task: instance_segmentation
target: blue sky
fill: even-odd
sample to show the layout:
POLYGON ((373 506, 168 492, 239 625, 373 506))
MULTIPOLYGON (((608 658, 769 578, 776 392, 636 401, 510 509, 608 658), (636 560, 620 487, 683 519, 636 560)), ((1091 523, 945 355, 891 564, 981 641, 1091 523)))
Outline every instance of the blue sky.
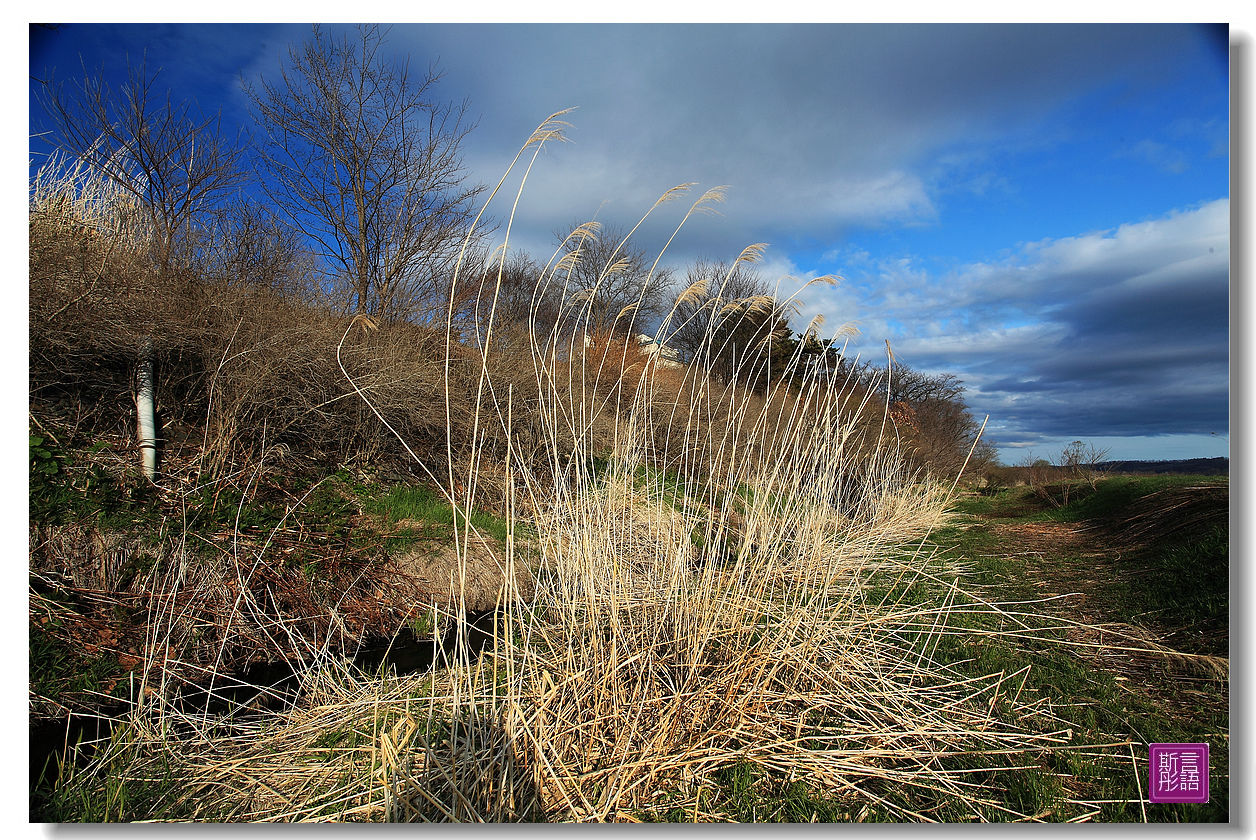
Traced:
MULTIPOLYGON (((665 190, 682 183, 730 186, 719 215, 696 216, 668 250, 665 262, 680 269, 697 259, 732 259, 751 242, 769 244, 760 271, 789 295, 817 274, 839 274, 837 286, 809 286, 800 293, 799 329, 819 313, 829 333, 850 322, 861 330, 850 351, 882 360, 887 339, 899 360, 924 371, 955 373, 968 385, 968 401, 1008 463, 1056 453, 1074 438, 1109 447, 1112 458, 1210 457, 1228 454, 1229 97, 1226 29, 1169 25, 463 25, 395 25, 388 44, 420 68, 435 60, 445 73, 439 91, 448 100, 466 99, 479 124, 464 146, 464 161, 474 180, 494 184, 532 128, 553 111, 574 106, 568 142, 548 148, 529 180, 511 243, 548 258, 555 230, 590 218, 630 227, 665 190)), ((143 54, 177 96, 191 98, 233 128, 249 122, 240 82, 276 73, 283 50, 308 36, 307 25, 92 24, 30 31, 30 75, 74 81, 84 65, 114 73, 143 54)), ((658 209, 638 236, 643 249, 659 250, 688 206, 684 201, 658 209)))

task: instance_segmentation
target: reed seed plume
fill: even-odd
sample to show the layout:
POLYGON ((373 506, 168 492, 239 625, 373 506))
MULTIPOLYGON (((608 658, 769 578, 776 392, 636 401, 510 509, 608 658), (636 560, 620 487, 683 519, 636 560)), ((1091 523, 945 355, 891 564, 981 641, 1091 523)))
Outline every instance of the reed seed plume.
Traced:
POLYGON ((737 263, 756 263, 761 261, 764 253, 769 246, 765 243, 756 243, 748 246, 741 252, 734 262, 737 263))
POLYGON ((709 278, 703 276, 685 288, 678 296, 674 308, 679 308, 689 304, 698 302, 706 294, 709 284, 709 278))
POLYGON ((552 269, 555 274, 569 274, 579 261, 580 256, 579 253, 573 251, 560 256, 552 269))
POLYGON ((530 148, 543 146, 548 143, 568 141, 563 131, 571 127, 570 123, 559 118, 571 113, 578 109, 574 108, 568 108, 554 113, 549 117, 536 129, 522 148, 521 152, 530 148))
POLYGON ((595 239, 598 233, 601 229, 601 223, 594 220, 589 220, 575 227, 568 236, 568 240, 580 242, 595 239))
POLYGON ((726 200, 728 188, 727 184, 710 188, 704 192, 702 196, 695 202, 690 212, 694 212, 718 215, 718 209, 714 206, 726 200))
POLYGON ((624 258, 622 258, 604 267, 602 274, 604 278, 616 274, 622 273, 631 267, 630 261, 624 258))
MULTIPOLYGON (((661 195, 647 212, 647 216, 655 209, 663 204, 677 199, 690 191, 693 187, 697 185, 696 182, 687 182, 670 188, 661 195)), ((721 188, 714 188, 708 193, 713 195, 710 201, 717 201, 720 199, 714 195, 721 188)), ((706 203, 706 194, 699 202, 706 203)))

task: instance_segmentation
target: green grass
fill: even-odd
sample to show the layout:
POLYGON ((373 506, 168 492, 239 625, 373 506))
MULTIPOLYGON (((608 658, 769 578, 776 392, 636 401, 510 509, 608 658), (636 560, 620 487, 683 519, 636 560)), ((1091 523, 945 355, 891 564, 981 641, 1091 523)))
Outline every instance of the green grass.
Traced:
MULTIPOLYGON (((464 521, 438 492, 428 487, 417 485, 397 485, 386 488, 359 488, 362 509, 365 514, 379 517, 389 523, 418 523, 390 537, 390 546, 400 547, 421 539, 436 539, 447 542, 453 539, 453 528, 462 526, 464 521)), ((486 511, 474 510, 469 521, 480 532, 505 542, 510 528, 506 520, 486 511)))
POLYGON ((67 694, 125 692, 126 686, 119 681, 127 672, 120 665, 116 657, 108 654, 91 654, 81 647, 72 645, 54 631, 61 625, 56 617, 47 618, 47 624, 32 621, 29 625, 28 646, 30 667, 29 676, 29 690, 42 697, 55 698, 67 694))
POLYGON ((1192 618, 1198 621, 1226 622, 1228 615, 1228 581, 1229 537, 1227 528, 1214 527, 1192 539, 1164 547, 1147 557, 1153 568, 1153 575, 1147 582, 1149 605, 1158 607, 1166 620, 1182 622, 1192 618))
MULTIPOLYGON (((1118 608, 1124 616, 1172 627, 1193 626, 1224 636, 1228 619, 1229 539, 1225 507, 1229 492, 1196 499, 1187 509, 1166 511, 1153 526, 1151 541, 1123 554, 1121 561, 1132 569, 1119 593, 1118 608), (1204 514, 1208 518, 1197 522, 1188 517, 1204 514)), ((1119 520, 1123 511, 1162 490, 1169 505, 1175 489, 1186 487, 1228 488, 1228 479, 1169 476, 1152 477, 1114 478, 1101 482, 1096 491, 1059 514, 1066 521, 1093 521, 1102 526, 1119 520)), ((1119 527, 1114 527, 1112 537, 1120 539, 1119 527)))
MULTIPOLYGON (((841 800, 800 780, 789 780, 747 760, 719 768, 711 776, 712 785, 703 788, 697 793, 698 817, 716 812, 731 820, 746 823, 779 823, 838 822, 851 821, 855 816, 850 803, 841 800)), ((661 812, 637 814, 644 821, 658 821, 672 823, 688 823, 694 820, 694 807, 680 805, 670 808, 664 807, 661 812)))
POLYGON ((57 525, 72 521, 92 520, 104 528, 123 528, 139 524, 152 525, 159 520, 155 504, 156 495, 151 484, 135 472, 114 474, 88 457, 101 451, 105 444, 76 449, 59 445, 49 436, 32 432, 29 436, 29 514, 31 523, 40 526, 57 525))
MULTIPOLYGON (((1127 623, 1152 623, 1172 627, 1193 626, 1223 637, 1228 619, 1229 537, 1223 514, 1205 524, 1187 525, 1184 530, 1173 530, 1178 512, 1168 510, 1150 542, 1131 546, 1122 544, 1122 521, 1134 505, 1157 493, 1188 487, 1228 488, 1227 477, 1167 476, 1116 476, 1103 479, 1092 489, 1084 485, 1075 490, 1068 505, 1055 509, 1027 488, 1016 488, 988 496, 965 497, 956 504, 955 510, 986 523, 1031 522, 1063 522, 1084 524, 1094 529, 1098 540, 1112 543, 1112 557, 1129 573, 1111 578, 1102 598, 1114 617, 1127 623)), ((993 551, 997 540, 991 532, 980 525, 963 530, 956 528, 940 530, 938 536, 954 549, 976 555, 993 551)), ((1058 564, 1088 565, 1087 558, 1059 556, 1052 559, 1058 564)), ((1001 560, 986 557, 982 569, 989 574, 1001 560)), ((1224 500, 1216 497, 1200 504, 1224 507, 1224 500)))
POLYGON ((1021 519, 1046 512, 1051 509, 1046 501, 1027 488, 1015 488, 999 491, 993 494, 967 495, 957 498, 952 505, 952 510, 957 513, 978 516, 988 519, 1001 519, 1006 520, 1021 519))
POLYGON ((740 822, 830 822, 850 820, 849 806, 801 781, 784 779, 750 763, 742 763, 723 768, 714 775, 723 795, 717 802, 730 817, 740 822))
MULTIPOLYGON (((90 823, 128 822, 159 812, 164 819, 179 820, 192 816, 185 808, 179 808, 176 796, 182 781, 167 756, 144 756, 145 772, 137 777, 133 770, 139 757, 134 737, 126 725, 117 725, 106 743, 96 748, 94 758, 86 759, 87 769, 81 769, 73 754, 64 764, 60 781, 50 789, 33 793, 31 815, 32 821, 90 823)), ((206 800, 210 814, 199 818, 213 820, 213 798, 206 800)))
MULTIPOLYGON (((207 544, 224 530, 261 544, 281 525, 297 550, 277 556, 286 567, 303 569, 315 589, 325 584, 319 558, 379 547, 396 551, 421 541, 442 545, 450 543, 459 520, 435 492, 423 486, 390 485, 358 480, 343 470, 332 474, 271 476, 263 485, 209 481, 174 499, 161 499, 139 475, 112 475, 91 461, 89 449, 57 446, 48 436, 30 434, 30 490, 32 527, 82 524, 139 543, 119 575, 120 586, 150 570, 170 555, 160 543, 162 534, 203 537, 185 541, 190 551, 216 551, 207 544)), ((179 819, 191 815, 189 803, 172 804, 168 797, 180 793, 182 781, 165 777, 160 756, 138 755, 121 729, 115 733, 107 763, 90 771, 72 768, 54 787, 46 784, 30 791, 33 817, 42 821, 99 822, 152 817, 179 819), (143 778, 129 778, 124 770, 144 767, 143 778)), ((77 644, 75 626, 62 613, 88 610, 71 591, 46 586, 32 577, 32 586, 55 607, 28 626, 30 691, 42 697, 107 705, 106 695, 123 696, 129 686, 117 657, 77 644)), ((508 528, 504 519, 477 510, 470 521, 481 532, 504 542, 508 528)), ((420 638, 438 633, 436 615, 426 610, 410 619, 410 627, 420 638)), ((124 615, 116 606, 111 616, 127 627, 144 622, 146 614, 124 615)), ((203 803, 195 806, 198 820, 213 812, 203 803)))

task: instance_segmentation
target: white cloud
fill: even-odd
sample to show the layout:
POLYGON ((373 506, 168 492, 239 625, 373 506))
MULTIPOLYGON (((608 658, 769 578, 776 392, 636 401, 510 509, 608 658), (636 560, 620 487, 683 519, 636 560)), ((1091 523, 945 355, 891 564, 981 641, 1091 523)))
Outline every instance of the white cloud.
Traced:
POLYGON ((891 170, 868 178, 847 177, 828 185, 824 194, 814 202, 805 202, 813 211, 817 209, 831 219, 844 224, 858 224, 872 226, 891 221, 905 222, 936 219, 937 212, 921 179, 916 175, 899 170, 891 170))
MULTIPOLYGON (((1030 429, 1076 437, 1150 429, 1156 434, 1212 432, 1227 425, 1229 200, 1222 199, 1110 230, 1025 244, 1004 261, 975 264, 937 277, 912 257, 874 260, 851 272, 839 306, 863 316, 865 330, 853 348, 875 358, 888 338, 902 362, 928 372, 954 372, 966 381, 975 413, 992 415, 993 435, 1031 441, 1030 429)), ((805 311, 820 311, 837 301, 828 291, 811 287, 802 293, 805 311)))
POLYGON ((1182 174, 1190 167, 1186 154, 1181 150, 1152 139, 1145 139, 1124 150, 1122 155, 1140 160, 1162 171, 1173 174, 1182 174))

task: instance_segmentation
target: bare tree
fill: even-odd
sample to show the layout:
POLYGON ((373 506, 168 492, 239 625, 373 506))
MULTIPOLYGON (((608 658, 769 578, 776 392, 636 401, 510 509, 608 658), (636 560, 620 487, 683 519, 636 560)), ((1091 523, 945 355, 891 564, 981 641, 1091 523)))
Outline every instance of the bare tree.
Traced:
POLYGON ((701 260, 687 269, 684 287, 677 296, 668 325, 666 342, 680 352, 686 362, 693 362, 704 347, 712 342, 716 323, 725 304, 769 292, 754 269, 745 263, 737 263, 731 266, 723 262, 714 263, 701 260))
POLYGON ((220 136, 220 116, 206 117, 195 114, 192 102, 174 99, 168 90, 162 99, 155 89, 159 71, 150 74, 144 64, 128 65, 127 80, 119 91, 112 90, 99 72, 67 90, 51 77, 44 81, 39 97, 51 124, 48 136, 53 144, 94 171, 103 174, 133 195, 147 217, 150 255, 157 269, 168 272, 178 261, 189 261, 194 228, 206 219, 224 197, 243 183, 239 145, 220 136))
POLYGON ((785 367, 793 335, 788 326, 788 313, 775 298, 773 291, 752 266, 742 261, 732 263, 699 261, 687 270, 685 287, 678 295, 668 320, 666 342, 677 350, 687 363, 695 364, 726 381, 737 380, 752 387, 760 387, 785 367))
POLYGON ((585 236, 569 236, 564 232, 556 232, 555 236, 570 257, 565 282, 569 312, 567 327, 593 334, 610 334, 622 336, 648 328, 665 310, 672 273, 670 269, 656 268, 647 253, 627 242, 620 228, 594 228, 585 236))
POLYGON ((526 331, 543 338, 550 335, 561 321, 561 289, 546 276, 543 268, 525 251, 513 251, 492 259, 482 272, 460 283, 463 287, 458 292, 460 300, 459 315, 474 325, 474 331, 483 336, 492 313, 495 331, 526 331))
POLYGON ((305 45, 291 49, 277 81, 247 87, 258 126, 265 135, 259 151, 265 189, 277 209, 313 243, 333 276, 345 289, 347 310, 388 320, 426 319, 444 311, 451 271, 472 216, 471 203, 483 188, 467 185, 458 149, 472 127, 464 122, 466 105, 438 104, 433 99, 441 75, 431 68, 421 76, 411 76, 408 63, 390 61, 384 54, 385 32, 374 26, 360 26, 355 34, 336 39, 317 27, 305 45))
POLYGON ((912 418, 912 442, 915 457, 940 474, 951 476, 959 472, 967 459, 971 470, 982 466, 968 458, 971 450, 979 460, 990 454, 988 449, 972 450, 981 425, 970 414, 966 403, 964 383, 953 374, 927 374, 896 362, 886 378, 890 404, 908 407, 912 418))
POLYGON ((40 101, 52 125, 46 135, 52 143, 91 172, 119 186, 133 198, 141 224, 126 237, 146 263, 142 287, 124 290, 133 305, 130 321, 125 327, 136 357, 137 431, 144 473, 151 479, 156 476, 159 433, 155 416, 155 354, 168 331, 161 313, 172 296, 172 284, 187 277, 201 237, 222 200, 243 182, 239 146, 220 137, 218 117, 199 117, 188 100, 175 100, 168 91, 163 100, 156 92, 157 73, 149 74, 143 64, 128 67, 127 80, 118 92, 111 89, 100 72, 67 91, 50 76, 41 87, 40 101))
POLYGON ((1099 465, 1108 455, 1109 449, 1096 447, 1093 443, 1089 444, 1080 440, 1074 440, 1062 450, 1059 456, 1059 464, 1070 478, 1084 480, 1093 490, 1102 471, 1099 465))

